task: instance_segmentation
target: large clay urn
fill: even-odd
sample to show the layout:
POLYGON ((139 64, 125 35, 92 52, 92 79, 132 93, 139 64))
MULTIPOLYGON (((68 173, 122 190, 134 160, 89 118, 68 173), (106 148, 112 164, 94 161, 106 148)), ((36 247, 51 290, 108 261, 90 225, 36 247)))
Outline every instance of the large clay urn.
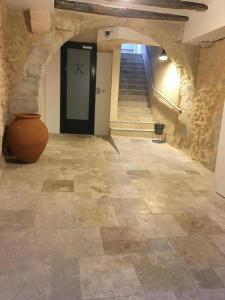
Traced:
POLYGON ((35 163, 43 152, 48 141, 48 131, 44 123, 40 119, 41 115, 37 114, 20 113, 15 115, 15 118, 9 126, 7 132, 7 142, 10 152, 18 158, 21 162, 26 163, 35 163))

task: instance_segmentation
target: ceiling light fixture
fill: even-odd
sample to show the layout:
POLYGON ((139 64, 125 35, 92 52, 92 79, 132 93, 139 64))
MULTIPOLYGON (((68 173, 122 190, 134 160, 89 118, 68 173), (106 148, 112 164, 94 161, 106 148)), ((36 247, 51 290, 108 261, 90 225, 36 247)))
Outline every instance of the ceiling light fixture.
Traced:
POLYGON ((160 56, 159 55, 159 60, 163 61, 167 61, 168 59, 167 53, 166 53, 165 49, 163 49, 160 56))

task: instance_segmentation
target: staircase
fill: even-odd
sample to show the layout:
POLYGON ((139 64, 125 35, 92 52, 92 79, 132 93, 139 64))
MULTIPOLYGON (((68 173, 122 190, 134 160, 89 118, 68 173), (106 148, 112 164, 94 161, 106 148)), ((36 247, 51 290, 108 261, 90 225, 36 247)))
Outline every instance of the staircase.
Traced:
POLYGON ((153 121, 151 109, 149 108, 147 94, 148 94, 145 67, 143 58, 141 54, 121 53, 120 85, 118 107, 118 112, 117 121, 110 122, 111 131, 111 135, 131 136, 136 137, 153 137, 154 129, 154 121, 153 121))

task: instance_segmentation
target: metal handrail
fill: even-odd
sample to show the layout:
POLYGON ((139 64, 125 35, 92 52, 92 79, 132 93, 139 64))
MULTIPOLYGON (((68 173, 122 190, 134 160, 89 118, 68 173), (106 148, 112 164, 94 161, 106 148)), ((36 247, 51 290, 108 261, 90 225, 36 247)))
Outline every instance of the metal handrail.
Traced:
POLYGON ((167 98, 160 92, 156 89, 154 88, 156 87, 152 86, 153 90, 161 97, 168 103, 170 104, 168 105, 171 105, 177 112, 182 113, 182 109, 177 106, 167 98))
MULTIPOLYGON (((149 75, 148 81, 150 82, 151 86, 151 87, 153 90, 155 92, 161 97, 178 112, 181 113, 182 113, 182 109, 177 106, 171 101, 167 98, 160 92, 154 87, 153 79, 152 76, 149 75)), ((151 69, 151 66, 149 56, 148 46, 146 46, 144 47, 145 53, 144 51, 145 55, 146 59, 147 59, 148 67, 146 70, 146 74, 147 74, 147 70, 151 69)), ((145 66, 146 68, 146 63, 145 66)))

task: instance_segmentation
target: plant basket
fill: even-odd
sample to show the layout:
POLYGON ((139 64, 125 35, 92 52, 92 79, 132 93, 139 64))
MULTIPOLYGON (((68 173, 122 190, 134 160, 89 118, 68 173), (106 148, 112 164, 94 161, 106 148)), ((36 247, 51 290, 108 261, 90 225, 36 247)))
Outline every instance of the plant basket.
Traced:
POLYGON ((158 135, 162 135, 165 127, 165 124, 163 123, 157 122, 156 124, 155 122, 154 131, 155 129, 155 134, 158 135))

